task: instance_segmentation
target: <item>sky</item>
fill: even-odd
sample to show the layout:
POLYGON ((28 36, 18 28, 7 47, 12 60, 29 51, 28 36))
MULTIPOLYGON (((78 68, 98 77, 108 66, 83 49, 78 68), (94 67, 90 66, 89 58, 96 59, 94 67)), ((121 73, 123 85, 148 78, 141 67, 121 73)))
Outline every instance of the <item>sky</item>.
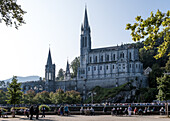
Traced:
POLYGON ((163 12, 167 12, 170 8, 170 0, 18 0, 17 3, 21 5, 22 9, 28 12, 23 16, 26 23, 17 30, 13 27, 7 27, 4 23, 0 23, 0 80, 11 78, 13 75, 18 76, 26 76, 37 75, 41 77, 45 77, 45 67, 47 60, 49 49, 50 46, 52 60, 56 65, 56 76, 60 68, 66 69, 67 58, 70 64, 75 57, 80 56, 80 39, 81 25, 83 21, 84 17, 85 5, 87 6, 87 10, 89 22, 91 28, 92 48, 96 48, 119 45, 122 43, 133 43, 132 39, 130 35, 130 31, 125 30, 126 24, 135 22, 135 17, 139 15, 145 19, 149 16, 151 11, 155 13, 158 9, 163 12))

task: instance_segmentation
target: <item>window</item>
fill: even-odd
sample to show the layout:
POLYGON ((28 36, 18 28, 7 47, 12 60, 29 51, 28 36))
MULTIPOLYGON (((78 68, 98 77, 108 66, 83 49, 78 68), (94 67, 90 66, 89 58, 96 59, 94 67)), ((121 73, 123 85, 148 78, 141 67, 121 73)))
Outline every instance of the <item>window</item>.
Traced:
POLYGON ((109 61, 109 55, 107 55, 106 58, 107 61, 109 61))
POLYGON ((90 64, 92 61, 92 57, 90 57, 90 64))
POLYGON ((85 37, 85 40, 84 47, 87 47, 87 37, 85 37))
POLYGON ((138 67, 136 63, 136 69, 138 67))
POLYGON ((88 71, 90 71, 90 67, 88 67, 88 71))
POLYGON ((82 37, 82 47, 84 47, 84 37, 82 37))
POLYGON ((132 60, 131 57, 131 51, 129 54, 129 59, 132 60))
POLYGON ((108 70, 108 66, 106 66, 107 71, 108 70))
POLYGON ((114 66, 113 64, 113 68, 114 70, 114 66))
POLYGON ((100 70, 102 70, 102 66, 100 66, 100 70))
POLYGON ((115 54, 113 54, 113 60, 115 60, 115 54))
POLYGON ((124 53, 122 53, 122 57, 124 58, 124 53))
POLYGON ((130 63, 130 67, 131 69, 131 65, 130 63))
POLYGON ((97 55, 95 58, 95 62, 97 62, 97 55))
POLYGON ((94 67, 94 71, 96 71, 96 67, 94 67))
POLYGON ((101 62, 103 62, 103 54, 101 57, 101 62))

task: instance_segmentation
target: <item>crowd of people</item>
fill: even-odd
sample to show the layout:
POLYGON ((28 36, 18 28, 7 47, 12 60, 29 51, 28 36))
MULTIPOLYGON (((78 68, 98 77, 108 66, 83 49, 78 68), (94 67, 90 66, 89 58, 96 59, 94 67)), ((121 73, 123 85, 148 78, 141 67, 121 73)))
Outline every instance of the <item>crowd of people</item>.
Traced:
POLYGON ((58 114, 58 115, 62 116, 66 115, 66 116, 70 115, 70 113, 67 103, 66 105, 62 106, 64 105, 61 105, 57 112, 58 114))

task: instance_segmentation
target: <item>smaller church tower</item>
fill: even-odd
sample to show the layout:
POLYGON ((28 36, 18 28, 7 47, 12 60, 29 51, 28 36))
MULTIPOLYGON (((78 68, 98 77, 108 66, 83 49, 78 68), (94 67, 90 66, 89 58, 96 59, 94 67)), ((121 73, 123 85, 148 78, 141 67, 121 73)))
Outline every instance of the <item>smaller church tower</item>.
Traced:
POLYGON ((54 91, 55 91, 55 64, 52 64, 52 61, 50 49, 49 48, 49 52, 46 66, 45 67, 45 90, 49 92, 54 91))
POLYGON ((68 60, 67 60, 66 73, 65 71, 64 80, 66 80, 67 81, 71 79, 71 77, 69 65, 68 60))

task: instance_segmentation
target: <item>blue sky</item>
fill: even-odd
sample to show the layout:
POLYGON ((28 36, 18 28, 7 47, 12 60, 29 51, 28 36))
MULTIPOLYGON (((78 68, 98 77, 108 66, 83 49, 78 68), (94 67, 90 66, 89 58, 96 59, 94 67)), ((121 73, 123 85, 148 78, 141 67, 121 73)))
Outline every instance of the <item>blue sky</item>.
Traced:
POLYGON ((134 23, 136 15, 140 15, 144 18, 148 17, 151 11, 156 12, 158 8, 161 12, 167 12, 170 8, 170 0, 18 0, 18 2, 27 13, 24 17, 26 24, 22 26, 17 30, 13 27, 8 27, 3 23, 0 24, 1 41, 0 48, 0 80, 6 79, 12 77, 13 75, 20 76, 38 75, 39 76, 44 77, 46 63, 50 44, 51 51, 53 63, 57 64, 56 65, 56 76, 59 69, 62 68, 65 70, 67 57, 70 63, 76 56, 79 56, 80 48, 80 34, 81 24, 83 21, 84 15, 85 3, 87 5, 87 9, 89 21, 91 28, 92 44, 92 48, 96 48, 110 46, 119 45, 122 43, 130 43, 134 42, 131 40, 130 31, 126 31, 125 28, 127 23, 134 23))

